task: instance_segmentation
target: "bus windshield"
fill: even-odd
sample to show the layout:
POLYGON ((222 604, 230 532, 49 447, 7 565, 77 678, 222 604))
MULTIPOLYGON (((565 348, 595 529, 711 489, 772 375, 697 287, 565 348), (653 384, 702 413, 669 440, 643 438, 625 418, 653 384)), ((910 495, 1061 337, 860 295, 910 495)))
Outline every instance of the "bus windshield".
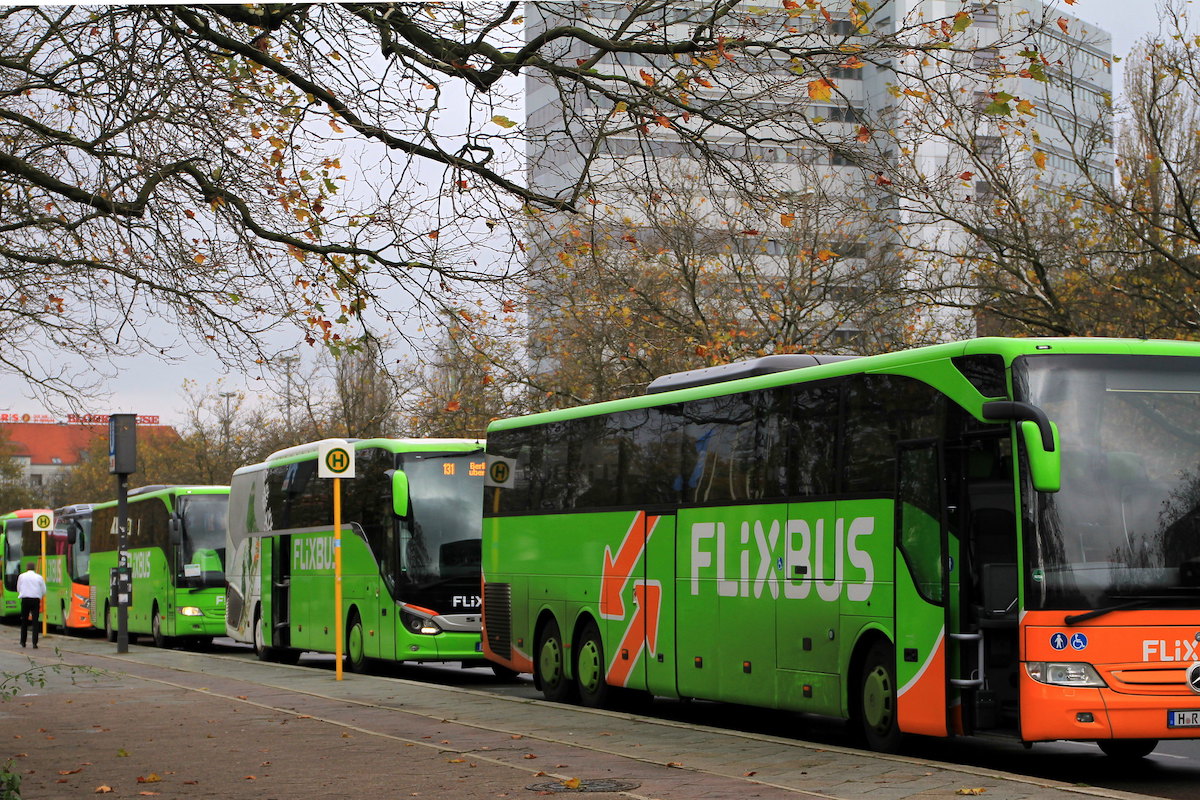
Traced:
POLYGON ((1048 354, 1016 358, 1013 368, 1016 397, 1041 407, 1058 426, 1061 439, 1062 479, 1059 493, 1039 493, 1025 508, 1026 602, 1027 608, 1100 608, 1135 601, 1167 605, 1200 600, 1200 365, 1194 357, 1048 354))
POLYGON ((481 511, 484 456, 481 451, 473 453, 407 453, 402 456, 402 467, 408 477, 410 514, 402 524, 400 556, 404 600, 443 611, 455 608, 454 597, 469 589, 471 595, 478 595, 481 546, 481 511))
POLYGON ((180 497, 178 503, 183 524, 182 564, 198 564, 202 572, 223 572, 226 542, 226 515, 228 504, 228 494, 193 494, 180 497))

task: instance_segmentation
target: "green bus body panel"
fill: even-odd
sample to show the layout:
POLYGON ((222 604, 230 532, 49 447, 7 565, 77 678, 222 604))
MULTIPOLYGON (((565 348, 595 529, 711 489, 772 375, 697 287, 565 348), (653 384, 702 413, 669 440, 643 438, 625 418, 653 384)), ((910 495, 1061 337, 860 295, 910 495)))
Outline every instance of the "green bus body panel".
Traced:
POLYGON ((526 656, 532 652, 535 622, 545 611, 555 616, 566 637, 591 618, 600 628, 610 675, 623 685, 665 696, 690 696, 832 714, 843 714, 841 675, 848 668, 854 637, 842 634, 872 628, 890 632, 893 603, 892 577, 893 501, 867 500, 679 509, 677 515, 647 516, 648 539, 638 529, 639 512, 629 511, 492 518, 485 527, 485 573, 491 581, 500 576, 512 585, 513 639, 523 641, 526 656), (811 696, 803 697, 802 684, 812 684, 811 696))
MULTIPOLYGON (((152 623, 155 606, 160 612, 162 633, 169 637, 211 637, 225 635, 225 592, 223 586, 196 588, 174 585, 167 553, 161 546, 131 547, 128 551, 132 576, 132 588, 127 614, 127 631, 136 634, 152 635, 152 623)), ((93 550, 90 557, 89 588, 93 627, 104 630, 106 608, 110 613, 114 631, 117 608, 109 599, 111 571, 118 566, 117 550, 93 550)), ((187 496, 228 495, 229 486, 173 486, 129 497, 128 504, 131 515, 134 504, 161 503, 169 514, 177 512, 176 501, 187 496)), ((200 565, 220 572, 220 563, 215 556, 200 552, 197 556, 200 565)), ((117 507, 117 500, 93 505, 93 515, 117 507)), ((93 542, 97 533, 93 530, 93 542)))
MULTIPOLYGON (((259 605, 262 642, 268 647, 332 653, 336 651, 334 526, 324 528, 258 531, 255 509, 265 501, 250 494, 237 509, 231 502, 230 512, 246 518, 252 552, 241 557, 239 584, 243 596, 259 605), (272 574, 288 575, 287 608, 277 608, 276 595, 271 588, 272 574), (275 630, 272 620, 283 619, 286 630, 275 630)), ((443 631, 434 635, 415 634, 406 628, 400 612, 401 607, 381 575, 381 567, 363 535, 344 517, 340 536, 343 616, 347 620, 356 613, 363 624, 365 657, 388 661, 482 661, 479 632, 443 631)), ((378 449, 393 453, 433 453, 464 454, 483 449, 483 441, 396 439, 377 438, 352 441, 353 450, 378 449)), ((289 453, 284 450, 279 458, 238 469, 234 474, 235 496, 240 479, 269 469, 315 460, 315 451, 289 453)), ((230 619, 224 631, 239 641, 253 642, 253 608, 246 608, 238 621, 230 619)), ((332 506, 333 480, 316 479, 328 485, 328 498, 332 506)), ((341 482, 343 491, 358 476, 341 482)), ((466 609, 478 614, 478 608, 466 609)))

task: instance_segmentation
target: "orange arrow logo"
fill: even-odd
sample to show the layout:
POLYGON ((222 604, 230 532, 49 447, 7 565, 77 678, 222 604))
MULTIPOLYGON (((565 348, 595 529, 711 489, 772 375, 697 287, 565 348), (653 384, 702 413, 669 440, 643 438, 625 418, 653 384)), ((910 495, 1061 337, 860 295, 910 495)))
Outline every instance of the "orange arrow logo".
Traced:
POLYGON ((610 665, 607 681, 616 685, 627 686, 631 675, 640 658, 644 645, 651 657, 656 653, 657 637, 660 613, 662 589, 658 581, 640 581, 633 587, 637 608, 610 665))
POLYGON ((626 614, 623 595, 626 586, 632 577, 634 570, 660 517, 650 517, 638 511, 614 558, 610 547, 605 548, 599 608, 600 617, 607 619, 624 619, 626 614))

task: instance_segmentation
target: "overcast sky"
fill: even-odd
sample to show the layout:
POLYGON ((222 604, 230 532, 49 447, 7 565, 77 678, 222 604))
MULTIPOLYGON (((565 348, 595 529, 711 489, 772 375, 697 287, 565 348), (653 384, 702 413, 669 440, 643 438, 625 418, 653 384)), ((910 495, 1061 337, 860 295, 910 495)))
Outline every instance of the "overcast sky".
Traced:
MULTIPOLYGON (((251 394, 263 390, 263 383, 237 375, 224 375, 216 358, 194 354, 179 364, 164 364, 149 359, 122 363, 122 376, 108 385, 112 398, 94 400, 95 407, 84 408, 87 413, 103 414, 125 412, 160 416, 165 423, 180 424, 187 416, 181 389, 185 380, 194 379, 203 386, 222 381, 222 390, 245 390, 251 394)), ((1106 30, 1112 35, 1114 54, 1122 58, 1140 38, 1158 30, 1157 4, 1151 0, 1079 0, 1072 5, 1059 1, 1063 11, 1106 30)), ((36 401, 10 394, 0 401, 0 410, 39 414, 46 410, 36 401)), ((1119 94, 1120 86, 1114 84, 1114 93, 1119 94)))

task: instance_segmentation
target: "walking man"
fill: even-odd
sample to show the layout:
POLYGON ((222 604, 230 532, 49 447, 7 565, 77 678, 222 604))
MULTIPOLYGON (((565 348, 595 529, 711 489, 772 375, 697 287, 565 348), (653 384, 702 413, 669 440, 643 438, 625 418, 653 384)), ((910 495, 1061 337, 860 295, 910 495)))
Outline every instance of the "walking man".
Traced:
POLYGON ((27 571, 19 575, 17 581, 17 591, 21 606, 20 611, 21 626, 20 631, 20 647, 26 647, 28 626, 32 624, 32 645, 35 650, 38 646, 41 604, 47 590, 45 580, 35 569, 35 561, 29 561, 27 565, 27 571))

